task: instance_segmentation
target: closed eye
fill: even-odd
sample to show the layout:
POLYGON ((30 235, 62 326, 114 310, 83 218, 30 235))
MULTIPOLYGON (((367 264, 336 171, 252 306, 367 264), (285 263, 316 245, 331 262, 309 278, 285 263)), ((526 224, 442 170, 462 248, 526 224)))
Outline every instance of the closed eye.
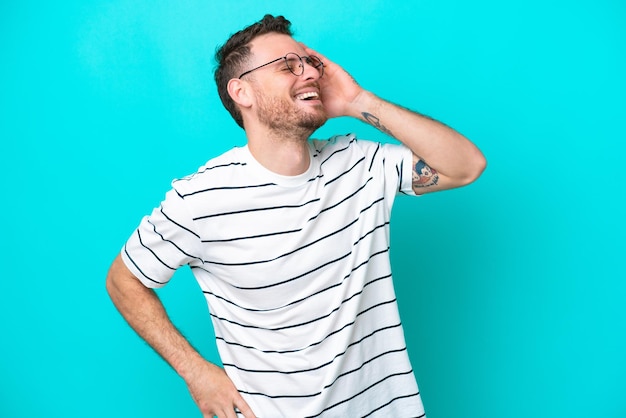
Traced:
POLYGON ((302 57, 308 65, 309 65, 315 68, 318 68, 324 64, 316 57, 311 58, 313 57, 305 56, 307 57, 302 57))

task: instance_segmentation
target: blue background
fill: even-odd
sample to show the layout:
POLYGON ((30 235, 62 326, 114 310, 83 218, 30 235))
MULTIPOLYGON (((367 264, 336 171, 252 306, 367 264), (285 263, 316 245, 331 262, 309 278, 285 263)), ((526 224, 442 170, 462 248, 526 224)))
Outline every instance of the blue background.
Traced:
MULTIPOLYGON (((470 137, 485 153, 490 164, 481 179, 468 187, 416 199, 399 198, 392 217, 392 263, 411 356, 429 418, 626 417, 626 289, 624 269, 624 114, 626 110, 626 4, 620 0, 556 1, 313 1, 239 1, 235 2, 95 0, 53 2, 3 1, 0 6, 0 154, 2 261, 0 300, 0 416, 9 418, 56 417, 189 417, 200 416, 179 377, 126 326, 106 296, 104 280, 108 266, 140 219, 161 201, 171 179, 191 173, 207 159, 246 140, 220 104, 212 78, 214 49, 233 32, 269 13, 284 14, 295 24, 296 36, 348 69, 363 86, 388 99, 440 119, 470 137)), ((217 361, 212 332, 203 297, 187 269, 160 293, 175 322, 209 360, 217 361)), ((329 122, 316 136, 353 132, 370 139, 389 140, 360 121, 339 119, 329 122)))

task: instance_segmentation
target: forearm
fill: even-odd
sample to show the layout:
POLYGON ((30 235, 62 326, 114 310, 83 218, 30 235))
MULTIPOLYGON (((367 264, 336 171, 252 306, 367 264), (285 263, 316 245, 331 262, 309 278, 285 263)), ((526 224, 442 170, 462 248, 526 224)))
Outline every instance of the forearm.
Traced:
POLYGON ((153 290, 146 288, 126 267, 118 255, 110 268, 106 283, 108 292, 114 304, 132 328, 172 366, 185 381, 192 397, 205 417, 235 417, 235 409, 239 409, 246 418, 255 418, 254 414, 223 369, 205 360, 201 356, 175 327, 169 318, 160 300, 153 290))
MULTIPOLYGON (((454 130, 430 118, 388 102, 365 90, 344 70, 332 61, 310 48, 306 48, 308 53, 320 57, 325 64, 325 75, 320 81, 322 98, 329 117, 352 116, 368 123, 402 142, 414 153, 417 162, 425 162, 432 173, 438 173, 430 185, 429 191, 461 186, 475 180, 484 170, 486 162, 481 152, 466 138, 454 130)), ((421 174, 414 170, 416 174, 421 174)))
POLYGON ((483 155, 477 147, 461 134, 449 127, 437 121, 386 101, 367 91, 363 91, 354 102, 350 109, 351 116, 358 118, 374 126, 403 143, 417 156, 426 162, 442 176, 444 181, 443 188, 455 187, 469 183, 477 178, 485 168, 485 160, 483 155))
POLYGON ((107 290, 114 304, 131 327, 166 361, 187 381, 197 367, 204 360, 181 333, 175 327, 169 318, 160 300, 153 290, 146 287, 129 272, 119 257, 114 262, 107 277, 107 290))

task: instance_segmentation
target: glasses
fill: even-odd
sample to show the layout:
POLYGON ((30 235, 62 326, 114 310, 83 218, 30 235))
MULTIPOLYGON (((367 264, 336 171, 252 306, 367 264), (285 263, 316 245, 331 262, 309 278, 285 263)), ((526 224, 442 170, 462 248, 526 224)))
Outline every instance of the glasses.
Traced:
POLYGON ((256 70, 264 67, 284 59, 287 67, 292 74, 296 76, 301 76, 304 72, 304 65, 303 60, 310 66, 314 67, 319 73, 320 79, 324 73, 324 64, 317 56, 306 56, 302 57, 295 53, 287 53, 285 56, 281 57, 242 73, 239 77, 240 78, 256 70))

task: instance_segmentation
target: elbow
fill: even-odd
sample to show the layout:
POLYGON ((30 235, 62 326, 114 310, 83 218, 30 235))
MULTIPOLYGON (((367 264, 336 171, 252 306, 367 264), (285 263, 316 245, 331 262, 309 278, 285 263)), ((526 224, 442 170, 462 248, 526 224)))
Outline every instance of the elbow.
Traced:
POLYGON ((474 167, 474 177, 472 181, 474 181, 480 177, 485 170, 487 165, 487 161, 484 155, 480 152, 478 152, 479 155, 475 158, 474 167))
POLYGON ((469 159, 466 165, 465 175, 463 177, 461 181, 461 186, 464 186, 474 182, 480 177, 486 168, 487 164, 486 158, 484 156, 480 151, 476 150, 475 154, 469 159))

